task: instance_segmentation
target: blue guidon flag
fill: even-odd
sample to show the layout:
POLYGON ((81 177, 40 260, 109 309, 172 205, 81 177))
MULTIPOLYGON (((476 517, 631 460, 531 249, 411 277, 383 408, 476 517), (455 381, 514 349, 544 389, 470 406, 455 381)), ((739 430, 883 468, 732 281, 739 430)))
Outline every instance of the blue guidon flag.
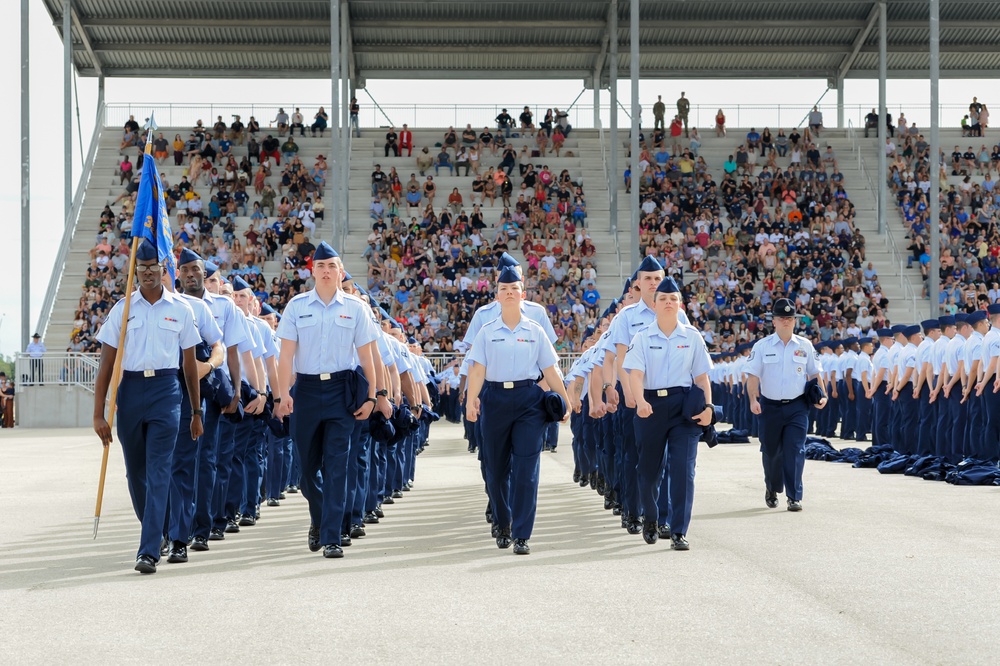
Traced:
POLYGON ((150 133, 146 143, 132 228, 134 233, 137 229, 141 239, 148 239, 157 249, 159 262, 165 261, 171 286, 176 278, 176 259, 173 252, 173 243, 171 226, 161 185, 161 180, 152 155, 152 131, 157 128, 152 113, 146 125, 150 133))

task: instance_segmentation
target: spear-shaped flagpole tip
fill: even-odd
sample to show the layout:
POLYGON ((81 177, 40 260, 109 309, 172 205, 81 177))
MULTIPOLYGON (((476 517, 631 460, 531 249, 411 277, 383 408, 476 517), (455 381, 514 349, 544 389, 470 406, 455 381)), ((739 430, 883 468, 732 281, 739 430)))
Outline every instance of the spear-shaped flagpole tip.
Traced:
POLYGON ((98 532, 100 519, 100 516, 95 516, 94 520, 94 524, 93 539, 95 539, 96 540, 98 532))

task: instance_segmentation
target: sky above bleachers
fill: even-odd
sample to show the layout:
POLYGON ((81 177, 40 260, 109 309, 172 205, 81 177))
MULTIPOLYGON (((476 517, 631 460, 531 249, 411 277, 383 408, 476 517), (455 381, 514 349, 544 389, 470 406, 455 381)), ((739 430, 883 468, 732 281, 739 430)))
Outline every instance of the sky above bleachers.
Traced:
MULTIPOLYGON (((62 44, 41 2, 31 2, 31 89, 32 209, 31 328, 35 324, 47 288, 55 249, 61 236, 63 216, 62 44)), ((322 102, 330 97, 330 81, 178 80, 150 81, 114 78, 106 83, 106 101, 186 102, 217 103, 228 101, 286 104, 322 102)), ((563 81, 500 81, 494 85, 481 81, 368 81, 368 89, 380 104, 499 104, 517 108, 525 104, 551 104, 565 109, 582 90, 581 80, 563 81)), ((20 347, 20 279, 24 279, 20 261, 20 218, 19 103, 9 103, 4 125, 9 149, 0 160, 0 200, 4 214, 0 219, 0 257, 8 275, 17 276, 8 288, 0 290, 0 353, 10 355, 20 347)), ((826 80, 787 80, 769 81, 729 81, 653 80, 640 82, 640 102, 651 121, 650 108, 659 93, 670 108, 682 89, 693 103, 730 108, 738 104, 812 104, 825 92, 826 80)), ((19 93, 19 17, 16 12, 0 27, 0 54, 8 66, 0 76, 9 99, 19 93)), ((974 94, 990 105, 989 93, 996 81, 945 80, 941 84, 941 103, 967 103, 974 94)), ((927 81, 889 81, 888 98, 890 105, 927 105, 929 87, 927 81)), ((78 81, 84 148, 88 146, 93 123, 97 93, 96 79, 82 78, 78 81)), ((877 102, 877 82, 849 79, 845 82, 845 103, 849 106, 877 102)), ((75 175, 82 170, 76 125, 72 145, 75 175)), ((619 82, 619 99, 627 106, 631 95, 628 79, 619 82)), ((923 128, 928 122, 927 113, 909 112, 906 116, 923 128)), ((592 105, 592 91, 586 91, 578 103, 592 105)), ((828 92, 823 103, 835 103, 835 91, 828 92)), ((371 105, 367 95, 358 95, 362 106, 371 105)), ((602 92, 602 104, 609 104, 608 92, 602 92)), ((48 346, 55 352, 64 349, 53 343, 48 346)), ((309 117, 316 109, 302 108, 309 117)), ((257 118, 263 126, 269 119, 257 118)), ((960 114, 951 121, 958 125, 960 114)))

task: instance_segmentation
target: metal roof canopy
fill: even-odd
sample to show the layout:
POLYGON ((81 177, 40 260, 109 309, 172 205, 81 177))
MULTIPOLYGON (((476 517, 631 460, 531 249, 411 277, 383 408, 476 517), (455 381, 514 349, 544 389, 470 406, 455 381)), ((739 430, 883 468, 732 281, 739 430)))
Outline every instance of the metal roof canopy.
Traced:
MULTIPOLYGON (((348 75, 355 87, 364 87, 366 79, 583 78, 589 88, 598 74, 600 87, 607 87, 610 12, 617 10, 618 44, 629 44, 629 0, 560 0, 543 4, 533 0, 339 0, 347 9, 348 75)), ((171 0, 42 0, 61 34, 64 3, 71 4, 73 62, 79 75, 111 77, 330 78, 331 66, 331 8, 338 0, 171 0)), ((742 0, 643 0, 640 5, 640 74, 641 78, 827 78, 833 83, 844 78, 878 78, 878 1, 869 0, 768 0, 749 2, 742 0)), ((1000 72, 1000 3, 980 0, 940 0, 941 77, 953 78, 996 78, 1000 72)), ((928 0, 887 0, 888 77, 893 78, 926 78, 929 66, 928 0)), ((627 76, 631 64, 627 48, 619 57, 619 74, 627 76)))

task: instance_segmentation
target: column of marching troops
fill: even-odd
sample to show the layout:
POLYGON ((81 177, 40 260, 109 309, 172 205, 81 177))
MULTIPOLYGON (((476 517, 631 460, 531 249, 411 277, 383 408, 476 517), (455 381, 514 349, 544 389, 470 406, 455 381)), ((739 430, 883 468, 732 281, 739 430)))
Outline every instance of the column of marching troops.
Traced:
MULTIPOLYGON (((144 240, 135 257, 139 288, 132 294, 118 391, 117 432, 122 446, 132 505, 142 525, 135 570, 153 574, 162 555, 175 564, 188 561, 188 550, 207 551, 210 544, 256 524, 263 504, 275 508, 288 493, 302 492, 310 508, 309 549, 340 558, 345 547, 385 516, 383 505, 392 504, 413 486, 415 458, 427 444, 429 424, 437 418, 430 406, 436 392, 431 365, 413 339, 405 340, 402 328, 350 280, 332 247, 322 242, 314 255, 318 288, 293 298, 282 316, 258 300, 242 278, 225 281, 216 266, 186 248, 178 261, 178 292, 163 287, 164 268, 153 245, 144 240)), ((115 305, 99 334, 102 356, 95 395, 95 428, 106 446, 112 440, 104 409, 123 322, 124 299, 115 305)))
MULTIPOLYGON (((805 442, 808 432, 889 446, 903 455, 936 455, 953 463, 974 460, 996 464, 1000 454, 1000 307, 878 330, 878 338, 852 338, 815 344, 793 333, 796 308, 785 298, 772 307, 773 334, 712 358, 702 337, 685 317, 679 285, 648 257, 598 322, 584 333, 584 351, 564 377, 558 368, 554 334, 544 306, 526 300, 520 265, 505 253, 498 263, 495 302, 476 310, 463 342, 468 350, 463 361, 436 375, 413 339, 351 280, 335 250, 321 242, 313 258, 315 288, 290 300, 282 315, 259 303, 243 279, 223 280, 216 267, 185 248, 178 263, 178 294, 165 289, 155 247, 144 241, 135 257, 139 287, 132 295, 118 396, 118 428, 133 506, 142 526, 135 570, 154 573, 162 554, 175 563, 259 521, 261 504, 277 507, 287 492, 302 492, 309 506, 308 548, 335 559, 413 485, 415 457, 426 445, 439 380, 444 390, 444 411, 455 421, 463 410, 470 451, 478 451, 487 497, 486 517, 497 545, 527 555, 535 519, 541 451, 556 448, 559 421, 571 421, 575 483, 595 489, 630 534, 642 534, 648 544, 668 537, 674 550, 688 550, 698 442, 714 443, 717 420, 760 440, 767 507, 777 507, 777 493, 786 493, 789 512, 801 510, 805 442)), ((112 440, 104 412, 124 316, 124 300, 115 305, 99 334, 103 353, 96 387, 94 425, 105 445, 112 440)))
MULTIPOLYGON (((875 331, 875 336, 816 343, 823 375, 830 390, 830 406, 822 412, 810 410, 808 431, 820 437, 833 437, 856 442, 869 442, 875 447, 888 447, 903 456, 932 456, 953 465, 974 463, 996 465, 1000 455, 1000 304, 990 304, 987 309, 926 320, 917 325, 895 325, 875 331)), ((747 360, 755 347, 754 343, 738 345, 732 352, 716 355, 712 390, 732 427, 758 437, 761 421, 751 413, 745 384, 747 360)))

